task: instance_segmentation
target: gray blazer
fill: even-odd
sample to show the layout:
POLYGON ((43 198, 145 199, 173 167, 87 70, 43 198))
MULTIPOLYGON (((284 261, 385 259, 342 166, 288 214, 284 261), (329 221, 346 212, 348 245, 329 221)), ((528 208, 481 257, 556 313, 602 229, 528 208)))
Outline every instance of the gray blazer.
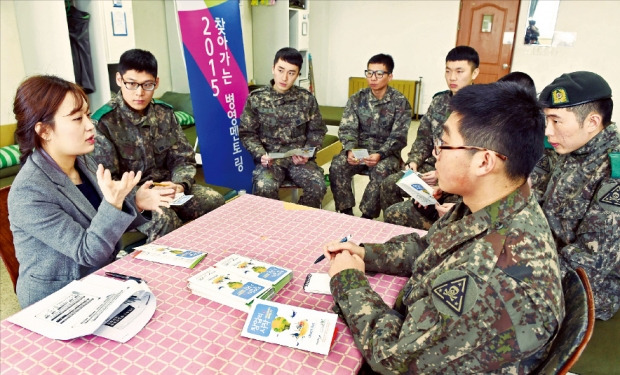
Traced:
MULTIPOLYGON (((53 293, 73 281, 81 278, 114 261, 118 248, 118 243, 122 235, 128 229, 142 224, 147 221, 139 214, 134 202, 134 195, 130 194, 126 199, 122 212, 103 199, 98 209, 94 208, 87 199, 65 174, 54 164, 50 163, 40 151, 35 150, 22 167, 11 186, 8 198, 9 219, 14 238, 16 256, 20 264, 17 285, 17 296, 20 304, 23 308, 53 293)), ((102 197, 94 172, 97 166, 92 158, 88 155, 78 158, 78 167, 88 178, 98 193, 102 197)))

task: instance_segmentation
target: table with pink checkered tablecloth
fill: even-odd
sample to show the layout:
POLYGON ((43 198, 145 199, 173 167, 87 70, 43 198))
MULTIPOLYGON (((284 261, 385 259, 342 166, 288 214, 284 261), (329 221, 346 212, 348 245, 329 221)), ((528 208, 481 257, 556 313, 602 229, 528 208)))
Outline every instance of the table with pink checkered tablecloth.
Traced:
MULTIPOLYGON (((329 355, 322 355, 241 337, 241 331, 247 314, 191 294, 187 287, 187 279, 230 254, 236 253, 294 270, 294 278, 272 299, 277 302, 323 311, 330 311, 334 301, 330 295, 308 294, 302 289, 306 275, 311 272, 327 272, 328 262, 312 263, 322 252, 322 244, 352 233, 354 242, 381 242, 399 234, 410 233, 413 229, 300 206, 250 195, 244 195, 171 233, 159 239, 155 243, 208 252, 208 256, 192 270, 140 260, 127 256, 96 272, 113 271, 144 278, 157 299, 157 309, 151 321, 134 338, 123 344, 92 335, 66 341, 52 340, 3 320, 0 324, 0 371, 1 375, 20 374, 173 374, 244 374, 253 373, 276 374, 355 374, 363 361, 349 330, 339 317, 338 323, 339 332, 329 355)), ((368 277, 372 286, 391 306, 406 278, 378 274, 368 277)))

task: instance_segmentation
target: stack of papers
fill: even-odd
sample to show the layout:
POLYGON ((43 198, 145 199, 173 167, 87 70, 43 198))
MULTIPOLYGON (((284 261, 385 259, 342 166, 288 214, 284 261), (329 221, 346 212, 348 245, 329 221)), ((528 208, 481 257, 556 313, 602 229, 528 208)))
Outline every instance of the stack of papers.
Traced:
POLYGON ((91 334, 124 343, 137 334, 147 323, 153 315, 156 307, 156 299, 145 282, 137 282, 133 280, 122 281, 97 275, 91 275, 83 279, 74 281, 65 287, 10 317, 6 320, 52 339, 67 340, 91 334))
POLYGON ((191 269, 193 268, 206 257, 207 253, 184 249, 169 247, 170 246, 151 244, 146 244, 135 248, 135 251, 130 254, 137 259, 147 260, 160 263, 183 267, 191 269))
POLYGON ((224 259, 213 266, 189 278, 188 285, 193 294, 206 298, 242 311, 248 311, 255 299, 269 300, 292 279, 292 270, 280 267, 239 255, 233 254, 224 259))

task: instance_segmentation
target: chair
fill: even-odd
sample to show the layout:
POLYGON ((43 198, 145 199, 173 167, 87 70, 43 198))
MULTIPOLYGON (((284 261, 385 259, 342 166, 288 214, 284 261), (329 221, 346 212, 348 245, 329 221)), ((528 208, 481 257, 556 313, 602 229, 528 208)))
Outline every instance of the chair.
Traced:
POLYGON ((15 249, 13 243, 13 238, 8 217, 8 194, 10 189, 10 185, 0 189, 0 254, 13 284, 15 292, 19 269, 19 263, 15 255, 15 249))
POLYGON ((552 344, 547 357, 541 365, 531 373, 548 375, 552 374, 563 375, 576 363, 591 337, 594 326, 595 316, 593 296, 588 278, 583 268, 577 268, 576 271, 568 270, 562 282, 564 294, 566 315, 552 344))
POLYGON ((280 190, 284 189, 289 190, 291 190, 291 202, 293 203, 297 203, 299 199, 299 191, 303 189, 295 184, 294 182, 288 179, 285 179, 280 186, 280 190))

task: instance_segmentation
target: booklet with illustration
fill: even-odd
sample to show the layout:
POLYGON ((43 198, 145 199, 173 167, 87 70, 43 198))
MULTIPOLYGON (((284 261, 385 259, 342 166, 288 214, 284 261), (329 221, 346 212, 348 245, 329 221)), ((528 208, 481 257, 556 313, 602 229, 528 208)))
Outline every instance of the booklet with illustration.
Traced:
POLYGON ((316 147, 305 147, 301 148, 297 148, 292 150, 290 150, 284 153, 268 153, 268 156, 273 159, 276 159, 290 157, 294 155, 297 155, 309 158, 313 157, 315 153, 316 147))
POLYGON ((170 247, 165 245, 148 244, 140 246, 137 246, 131 254, 134 258, 139 259, 188 268, 192 269, 207 256, 207 253, 192 250, 170 247))
POLYGON ((239 255, 233 254, 209 268, 204 270, 188 279, 188 287, 194 294, 243 311, 248 311, 254 300, 259 299, 270 300, 292 277, 292 270, 287 269, 239 255))
POLYGON ((98 275, 90 275, 82 279, 74 281, 63 288, 6 319, 13 323, 52 339, 67 340, 91 334, 99 336, 123 343, 133 337, 145 326, 154 314, 156 306, 156 299, 145 282, 139 282, 132 280, 123 281, 98 275))
POLYGON ((436 199, 433 197, 434 189, 421 179, 417 173, 409 169, 397 183, 397 185, 411 196, 415 200, 419 203, 424 206, 434 205, 438 203, 436 199))
POLYGON ((327 355, 336 337, 337 331, 337 315, 332 313, 318 311, 262 300, 254 303, 245 322, 241 336, 317 353, 327 355))

